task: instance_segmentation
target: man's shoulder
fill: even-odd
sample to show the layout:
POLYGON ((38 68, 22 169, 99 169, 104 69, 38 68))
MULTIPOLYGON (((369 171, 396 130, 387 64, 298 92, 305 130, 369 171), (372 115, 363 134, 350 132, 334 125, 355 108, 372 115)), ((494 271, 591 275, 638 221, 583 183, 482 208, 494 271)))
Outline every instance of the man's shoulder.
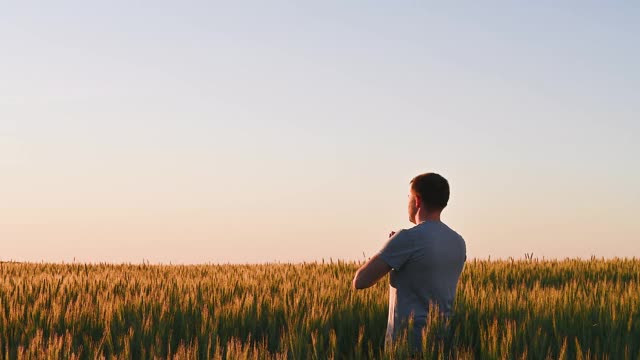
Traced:
POLYGON ((424 222, 419 224, 405 230, 408 236, 415 237, 429 237, 427 238, 435 237, 456 238, 463 242, 464 242, 463 236, 449 226, 443 222, 424 222))

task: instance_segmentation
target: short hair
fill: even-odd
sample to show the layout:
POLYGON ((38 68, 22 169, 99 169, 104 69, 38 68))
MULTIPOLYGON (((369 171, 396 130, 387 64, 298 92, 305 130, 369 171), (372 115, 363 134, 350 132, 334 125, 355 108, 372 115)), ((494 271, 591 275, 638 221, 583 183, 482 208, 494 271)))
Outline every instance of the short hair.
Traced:
POLYGON ((420 197, 425 206, 429 210, 442 210, 447 206, 450 194, 450 190, 448 182, 444 177, 436 173, 424 173, 413 178, 410 183, 411 185, 411 190, 420 197))

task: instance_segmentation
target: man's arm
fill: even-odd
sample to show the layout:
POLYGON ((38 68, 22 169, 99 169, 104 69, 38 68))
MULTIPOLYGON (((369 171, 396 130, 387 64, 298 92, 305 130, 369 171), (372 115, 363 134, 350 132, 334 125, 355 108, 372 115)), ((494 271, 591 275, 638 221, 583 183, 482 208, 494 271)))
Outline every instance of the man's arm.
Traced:
POLYGON ((354 289, 364 289, 372 286, 392 269, 388 264, 377 255, 375 255, 366 263, 358 269, 353 280, 352 285, 354 289))

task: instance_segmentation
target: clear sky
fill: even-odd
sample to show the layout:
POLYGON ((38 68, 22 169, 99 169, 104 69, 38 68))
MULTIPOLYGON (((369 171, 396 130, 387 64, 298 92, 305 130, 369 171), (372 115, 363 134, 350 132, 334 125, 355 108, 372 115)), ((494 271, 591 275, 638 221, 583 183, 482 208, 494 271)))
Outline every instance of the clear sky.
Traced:
POLYGON ((6 3, 0 13, 0 260, 54 261, 167 262, 173 263, 355 260, 375 254, 392 230, 410 227, 405 209, 410 178, 422 172, 435 171, 449 179, 452 195, 442 220, 466 238, 468 258, 523 257, 525 252, 546 258, 640 256, 640 42, 640 7, 636 2, 540 1, 525 5, 508 2, 437 5, 425 2, 329 1, 312 2, 46 1, 6 3))

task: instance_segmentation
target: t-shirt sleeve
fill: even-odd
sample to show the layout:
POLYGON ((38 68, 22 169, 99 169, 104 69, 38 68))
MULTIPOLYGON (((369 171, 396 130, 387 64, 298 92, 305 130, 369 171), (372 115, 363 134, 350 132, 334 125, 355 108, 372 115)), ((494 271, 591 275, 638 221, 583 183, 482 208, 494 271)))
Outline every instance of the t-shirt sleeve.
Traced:
POLYGON ((409 234, 406 230, 400 230, 390 238, 380 251, 379 250, 378 256, 395 270, 399 269, 407 262, 414 251, 414 246, 413 241, 409 234))

